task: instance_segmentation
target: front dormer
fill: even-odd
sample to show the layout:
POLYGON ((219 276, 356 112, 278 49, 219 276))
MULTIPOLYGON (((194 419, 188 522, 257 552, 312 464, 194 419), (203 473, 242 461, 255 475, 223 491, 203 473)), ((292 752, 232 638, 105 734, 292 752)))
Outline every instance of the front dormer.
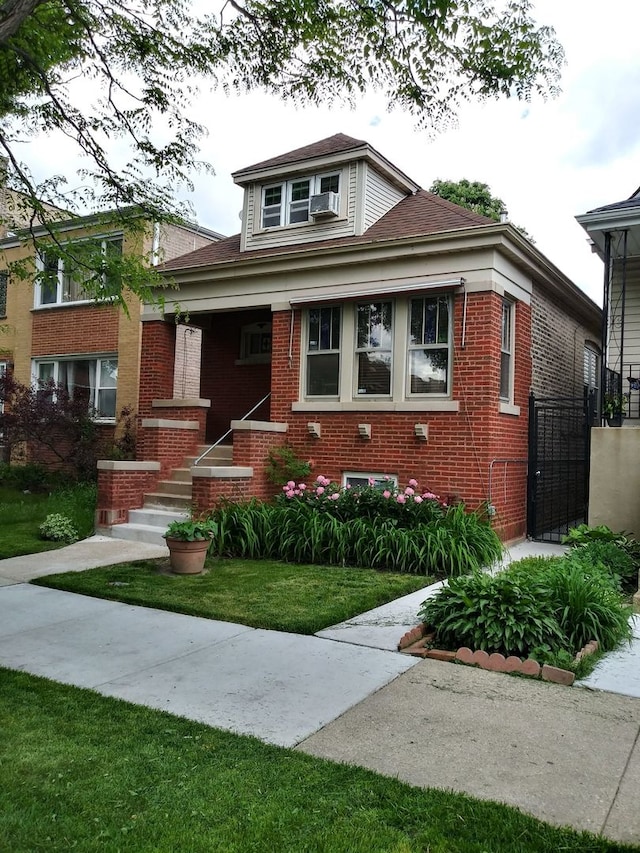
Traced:
POLYGON ((343 237, 360 236, 379 219, 405 197, 420 188, 367 143, 341 134, 337 134, 324 140, 259 163, 234 173, 234 181, 244 189, 240 251, 289 246, 343 237))

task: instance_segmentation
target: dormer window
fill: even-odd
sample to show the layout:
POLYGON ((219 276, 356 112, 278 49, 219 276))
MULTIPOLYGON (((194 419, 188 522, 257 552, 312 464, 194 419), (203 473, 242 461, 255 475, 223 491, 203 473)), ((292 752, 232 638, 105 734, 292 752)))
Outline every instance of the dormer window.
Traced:
POLYGON ((308 222, 310 218, 309 208, 311 195, 329 192, 340 193, 340 173, 310 176, 281 182, 263 187, 262 192, 262 205, 261 222, 262 228, 278 227, 308 222))

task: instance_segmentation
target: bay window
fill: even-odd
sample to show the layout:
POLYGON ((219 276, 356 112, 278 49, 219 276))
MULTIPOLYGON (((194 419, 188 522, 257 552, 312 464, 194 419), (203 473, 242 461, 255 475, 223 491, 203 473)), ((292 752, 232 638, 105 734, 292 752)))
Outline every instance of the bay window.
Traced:
POLYGON ((41 387, 51 382, 65 390, 72 399, 82 399, 86 401, 87 410, 98 419, 114 420, 116 411, 116 397, 118 366, 117 358, 110 356, 105 357, 64 359, 43 359, 34 363, 34 379, 41 387))
POLYGON ((434 296, 347 301, 339 305, 315 305, 306 309, 304 316, 303 357, 301 376, 301 397, 294 410, 312 409, 312 405, 329 410, 336 406, 348 410, 372 408, 404 410, 425 409, 458 411, 458 404, 451 399, 451 380, 453 311, 451 295, 440 293, 434 296))

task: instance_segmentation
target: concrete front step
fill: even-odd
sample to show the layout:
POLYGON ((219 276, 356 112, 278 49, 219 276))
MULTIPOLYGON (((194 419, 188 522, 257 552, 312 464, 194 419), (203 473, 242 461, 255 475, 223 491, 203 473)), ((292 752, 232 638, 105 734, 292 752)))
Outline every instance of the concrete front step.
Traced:
POLYGON ((192 490, 192 483, 189 481, 175 480, 162 480, 157 483, 157 491, 164 494, 187 496, 191 498, 192 490))
POLYGON ((192 498, 191 494, 185 495, 173 493, 153 492, 144 494, 144 506, 148 508, 170 509, 171 508, 187 511, 190 507, 192 502, 192 498))
POLYGON ((131 541, 135 541, 158 545, 165 545, 164 534, 168 526, 172 521, 187 518, 189 514, 179 509, 160 509, 148 507, 129 511, 129 523, 114 525, 110 528, 110 535, 115 538, 131 541))
MULTIPOLYGON (((219 445, 208 452, 206 456, 198 464, 202 466, 227 466, 232 464, 233 454, 233 445, 219 445)), ((190 467, 194 464, 199 455, 209 449, 205 446, 198 447, 198 454, 194 456, 190 456, 185 459, 185 466, 190 467)))

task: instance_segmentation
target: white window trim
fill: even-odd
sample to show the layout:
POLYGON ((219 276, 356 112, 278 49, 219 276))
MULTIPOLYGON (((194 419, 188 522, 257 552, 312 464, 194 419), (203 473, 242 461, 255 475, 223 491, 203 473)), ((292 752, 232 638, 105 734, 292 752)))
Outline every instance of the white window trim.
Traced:
POLYGON ((499 400, 508 405, 513 405, 514 393, 514 364, 515 360, 514 355, 515 327, 515 302, 503 298, 501 310, 501 324, 500 328, 501 332, 500 349, 500 384, 502 380, 502 358, 503 354, 509 355, 509 382, 508 395, 503 396, 499 387, 499 400), (504 348, 503 324, 505 308, 509 309, 508 349, 504 348))
MULTIPOLYGON (((407 394, 408 376, 409 307, 411 296, 404 297, 378 296, 374 301, 392 301, 393 324, 391 395, 358 395, 356 384, 357 359, 355 346, 357 339, 357 302, 342 302, 342 316, 339 379, 339 394, 335 396, 311 396, 307 394, 307 355, 309 344, 308 308, 303 310, 302 341, 300 352, 300 379, 298 400, 292 403, 292 412, 328 411, 434 411, 459 412, 459 401, 452 399, 453 364, 453 296, 446 292, 435 295, 445 295, 449 300, 449 386, 447 394, 407 394)), ((329 301, 325 307, 335 307, 329 301)))
POLYGON ((372 479, 376 481, 376 484, 382 485, 386 482, 395 489, 398 485, 398 474, 379 473, 356 471, 343 471, 341 482, 343 488, 346 488, 348 483, 349 479, 372 479))
MULTIPOLYGON (((321 179, 335 177, 339 177, 338 193, 340 197, 340 203, 341 215, 343 209, 343 189, 346 180, 343 168, 310 175, 303 175, 266 183, 259 186, 257 194, 258 205, 256 210, 258 226, 257 231, 263 232, 275 230, 279 228, 289 228, 305 227, 315 223, 310 215, 307 220, 300 222, 290 222, 290 211, 292 184, 309 180, 309 199, 320 192, 321 179), (264 200, 266 191, 276 187, 281 187, 280 222, 276 225, 263 225, 264 200)), ((344 218, 342 215, 337 219, 344 218)))
MULTIPOLYGON (((42 275, 45 270, 45 257, 48 249, 54 251, 56 247, 52 246, 47 248, 43 248, 43 252, 36 252, 36 266, 37 276, 34 289, 34 310, 41 310, 90 304, 96 300, 90 298, 65 301, 63 297, 64 271, 64 259, 58 257, 56 287, 56 301, 49 303, 42 304, 42 275)), ((123 233, 115 233, 104 237, 87 238, 69 241, 69 245, 74 245, 91 240, 100 241, 102 254, 106 255, 107 243, 120 241, 124 244, 123 233)), ((106 297, 105 302, 113 301, 114 297, 106 297)))
MULTIPOLYGON (((118 357, 117 353, 102 353, 98 354, 92 353, 87 354, 73 355, 43 356, 32 360, 31 368, 32 380, 32 387, 37 388, 39 380, 39 366, 43 364, 54 364, 54 369, 52 378, 57 385, 59 381, 59 368, 60 362, 79 361, 96 361, 96 376, 98 377, 100 373, 101 361, 114 361, 118 362, 118 357)), ((112 424, 116 422, 117 416, 117 381, 116 383, 116 416, 112 417, 94 417, 93 421, 97 423, 112 424)), ((98 383, 94 390, 95 398, 92 403, 94 410, 97 410, 98 395, 101 387, 98 383)))

